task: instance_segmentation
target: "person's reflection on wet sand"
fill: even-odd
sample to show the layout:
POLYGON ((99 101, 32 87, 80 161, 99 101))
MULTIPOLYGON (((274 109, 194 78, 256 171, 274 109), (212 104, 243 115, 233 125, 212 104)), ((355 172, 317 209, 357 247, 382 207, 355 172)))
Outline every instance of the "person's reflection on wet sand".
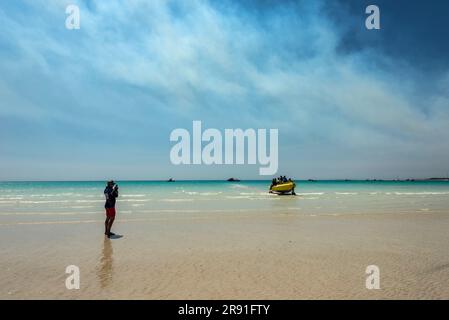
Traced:
POLYGON ((113 250, 111 240, 107 238, 105 238, 103 243, 103 247, 101 255, 98 269, 97 274, 100 284, 101 288, 104 288, 110 285, 112 281, 113 263, 113 250))

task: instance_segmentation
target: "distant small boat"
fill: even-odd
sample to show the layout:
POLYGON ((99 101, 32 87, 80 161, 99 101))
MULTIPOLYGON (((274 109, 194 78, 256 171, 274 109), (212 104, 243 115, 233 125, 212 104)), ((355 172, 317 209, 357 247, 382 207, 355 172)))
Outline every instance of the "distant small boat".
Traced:
POLYGON ((241 180, 234 178, 230 178, 226 180, 229 182, 238 182, 241 180))
POLYGON ((296 185, 293 181, 289 181, 289 182, 282 183, 275 185, 271 187, 270 191, 272 191, 280 193, 288 193, 293 191, 296 186, 296 185))
POLYGON ((167 179, 167 182, 174 182, 176 181, 172 178, 171 177, 168 181, 167 179))

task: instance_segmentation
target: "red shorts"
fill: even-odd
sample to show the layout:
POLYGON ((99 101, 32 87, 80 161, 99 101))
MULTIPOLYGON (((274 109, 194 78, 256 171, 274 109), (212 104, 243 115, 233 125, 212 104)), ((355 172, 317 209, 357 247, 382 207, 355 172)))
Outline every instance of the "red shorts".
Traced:
POLYGON ((106 208, 106 216, 110 218, 115 218, 116 212, 115 208, 106 208))

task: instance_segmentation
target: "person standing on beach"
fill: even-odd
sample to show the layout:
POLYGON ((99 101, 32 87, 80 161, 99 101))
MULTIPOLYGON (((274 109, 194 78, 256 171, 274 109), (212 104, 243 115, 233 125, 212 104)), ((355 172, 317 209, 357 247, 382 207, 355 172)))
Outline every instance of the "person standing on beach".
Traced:
POLYGON ((115 234, 111 232, 111 228, 113 223, 115 219, 116 212, 115 207, 116 199, 118 196, 118 185, 112 180, 111 180, 107 182, 107 185, 104 191, 104 194, 106 199, 105 206, 106 213, 105 228, 105 235, 109 238, 115 234))

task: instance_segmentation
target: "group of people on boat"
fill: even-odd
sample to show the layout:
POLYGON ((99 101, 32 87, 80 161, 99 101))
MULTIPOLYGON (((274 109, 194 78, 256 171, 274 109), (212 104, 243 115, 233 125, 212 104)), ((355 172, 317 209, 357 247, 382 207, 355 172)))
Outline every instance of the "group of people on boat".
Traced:
POLYGON ((273 178, 270 187, 270 193, 274 192, 272 191, 277 191, 283 193, 287 192, 291 192, 294 196, 295 194, 294 190, 295 184, 291 178, 287 178, 286 176, 280 176, 277 178, 273 178), (291 186, 286 186, 286 187, 279 190, 273 189, 275 187, 284 184, 291 184, 291 186))
POLYGON ((271 181, 276 184, 290 182, 288 181, 292 181, 291 177, 290 179, 289 177, 288 180, 286 176, 280 176, 277 178, 275 178, 271 181))

